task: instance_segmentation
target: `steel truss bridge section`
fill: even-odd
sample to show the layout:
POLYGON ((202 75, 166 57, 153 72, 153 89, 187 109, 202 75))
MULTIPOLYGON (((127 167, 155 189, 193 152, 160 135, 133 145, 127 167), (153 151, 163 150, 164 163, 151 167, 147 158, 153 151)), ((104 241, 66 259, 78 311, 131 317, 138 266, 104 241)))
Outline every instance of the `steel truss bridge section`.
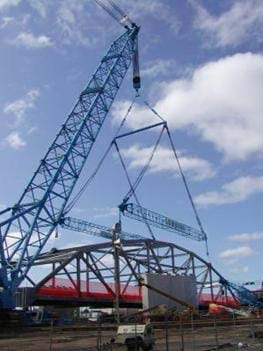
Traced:
POLYGON ((192 275, 196 278, 198 303, 204 305, 210 302, 229 305, 236 305, 237 301, 231 289, 225 284, 225 280, 212 265, 193 252, 172 243, 148 239, 143 240, 135 240, 121 241, 120 245, 113 247, 112 242, 101 243, 93 245, 57 250, 40 255, 34 263, 35 267, 46 266, 50 273, 38 282, 32 280, 33 299, 31 304, 91 305, 99 307, 113 306, 117 292, 119 296, 120 306, 141 307, 142 303, 142 295, 139 280, 143 273, 152 273, 182 275, 192 275), (119 284, 115 285, 115 267, 119 267, 119 284), (118 260, 117 266, 114 257, 118 260))

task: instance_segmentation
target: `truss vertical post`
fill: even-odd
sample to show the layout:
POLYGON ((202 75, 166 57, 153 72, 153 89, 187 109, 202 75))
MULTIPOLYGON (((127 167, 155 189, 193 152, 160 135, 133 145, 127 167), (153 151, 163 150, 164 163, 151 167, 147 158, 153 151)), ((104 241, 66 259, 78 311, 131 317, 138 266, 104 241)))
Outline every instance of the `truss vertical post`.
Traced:
POLYGON ((114 266, 114 273, 115 293, 115 300, 116 320, 118 326, 120 323, 120 307, 119 309, 120 301, 120 273, 119 256, 120 240, 118 237, 118 233, 121 232, 121 231, 117 224, 116 224, 112 230, 113 236, 112 244, 113 248, 114 266))
POLYGON ((81 257, 77 256, 76 261, 76 265, 77 281, 77 289, 78 297, 81 297, 81 275, 80 271, 81 272, 80 262, 80 258, 81 257))
POLYGON ((88 294, 90 290, 89 287, 90 283, 89 285, 90 276, 89 272, 90 272, 88 264, 89 262, 89 257, 86 253, 86 263, 85 261, 86 267, 86 291, 88 294))

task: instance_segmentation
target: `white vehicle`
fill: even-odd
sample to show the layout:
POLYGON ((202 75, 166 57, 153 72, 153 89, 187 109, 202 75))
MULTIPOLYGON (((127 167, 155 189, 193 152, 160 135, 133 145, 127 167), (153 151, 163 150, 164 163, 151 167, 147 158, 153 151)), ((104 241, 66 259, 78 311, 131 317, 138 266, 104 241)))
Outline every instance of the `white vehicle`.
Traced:
POLYGON ((154 342, 154 335, 152 326, 149 324, 132 324, 130 325, 121 325, 118 327, 117 334, 116 343, 119 344, 126 345, 128 351, 137 351, 141 350, 145 351, 149 350, 153 350, 154 342))

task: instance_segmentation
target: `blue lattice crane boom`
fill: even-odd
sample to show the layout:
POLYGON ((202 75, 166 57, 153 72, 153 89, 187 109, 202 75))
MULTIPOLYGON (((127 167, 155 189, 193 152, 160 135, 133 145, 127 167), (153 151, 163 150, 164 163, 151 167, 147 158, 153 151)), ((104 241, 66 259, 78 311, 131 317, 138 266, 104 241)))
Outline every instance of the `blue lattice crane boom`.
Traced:
POLYGON ((123 215, 141 222, 147 223, 156 227, 194 240, 201 241, 206 240, 206 236, 205 233, 188 225, 179 222, 164 215, 155 212, 145 208, 133 203, 127 203, 123 202, 119 207, 120 210, 123 215))
MULTIPOLYGON (((132 27, 136 27, 136 24, 128 17, 126 13, 124 13, 120 7, 115 4, 113 0, 95 0, 96 3, 101 7, 121 25, 125 28, 128 29, 130 25, 132 27)), ((133 63, 133 84, 134 88, 138 91, 140 89, 141 85, 139 62, 138 39, 135 43, 134 53, 132 61, 133 63)))
POLYGON ((241 305, 247 305, 254 308, 263 308, 263 303, 257 296, 253 291, 251 291, 244 286, 239 284, 238 284, 225 280, 220 281, 231 290, 232 290, 237 298, 241 305))
MULTIPOLYGON (((27 276, 28 272, 63 216, 68 201, 96 139, 126 73, 137 52, 137 44, 139 28, 133 23, 127 22, 125 26, 125 32, 114 41, 85 88, 81 93, 73 109, 66 119, 21 196, 15 205, 0 212, 0 308, 13 308, 15 304, 15 293, 18 287, 27 276)), ((135 84, 137 90, 139 86, 135 84)))
MULTIPOLYGON (((64 217, 66 218, 62 218, 60 224, 63 228, 75 231, 77 232, 89 234, 97 237, 101 237, 112 240, 113 238, 113 232, 111 228, 79 219, 71 217, 64 217)), ((123 240, 133 240, 144 239, 146 238, 142 236, 137 234, 121 231, 118 235, 119 238, 123 240)))

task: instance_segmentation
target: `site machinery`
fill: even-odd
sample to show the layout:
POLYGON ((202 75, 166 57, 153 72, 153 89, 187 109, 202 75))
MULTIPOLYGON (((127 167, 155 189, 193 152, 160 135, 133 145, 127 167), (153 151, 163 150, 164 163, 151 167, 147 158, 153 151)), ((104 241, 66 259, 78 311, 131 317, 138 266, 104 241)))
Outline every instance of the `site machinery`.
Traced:
POLYGON ((15 294, 21 282, 28 278, 28 272, 63 216, 64 210, 97 137, 126 73, 132 61, 134 62, 134 86, 137 90, 140 86, 140 79, 138 72, 137 43, 138 39, 139 27, 123 15, 121 19, 126 31, 112 43, 108 51, 102 59, 98 67, 85 88, 81 93, 75 105, 63 124, 18 201, 13 207, 7 208, 0 212, 0 308, 9 309, 15 307, 15 294))
MULTIPOLYGON (((125 28, 125 32, 114 41, 100 63, 97 69, 80 95, 75 105, 58 132, 55 138, 19 199, 15 205, 0 211, 0 308, 12 310, 15 306, 15 295, 20 284, 25 280, 32 281, 28 273, 38 258, 51 235, 59 225, 75 230, 110 239, 111 235, 109 228, 98 225, 85 221, 67 217, 66 207, 83 168, 113 102, 130 65, 133 61, 133 84, 137 92, 140 87, 140 80, 138 56, 138 34, 140 28, 127 17, 112 1, 108 0, 111 8, 104 5, 101 0, 94 0, 100 5, 125 28)), ((196 215, 200 231, 164 216, 134 204, 124 202, 120 207, 121 212, 126 216, 199 241, 206 240, 206 235, 196 215)), ((139 235, 122 232, 122 239, 145 239, 139 235)), ((191 196, 182 172, 181 172, 190 200, 191 196)), ((164 127, 168 128, 165 120, 164 127)))

